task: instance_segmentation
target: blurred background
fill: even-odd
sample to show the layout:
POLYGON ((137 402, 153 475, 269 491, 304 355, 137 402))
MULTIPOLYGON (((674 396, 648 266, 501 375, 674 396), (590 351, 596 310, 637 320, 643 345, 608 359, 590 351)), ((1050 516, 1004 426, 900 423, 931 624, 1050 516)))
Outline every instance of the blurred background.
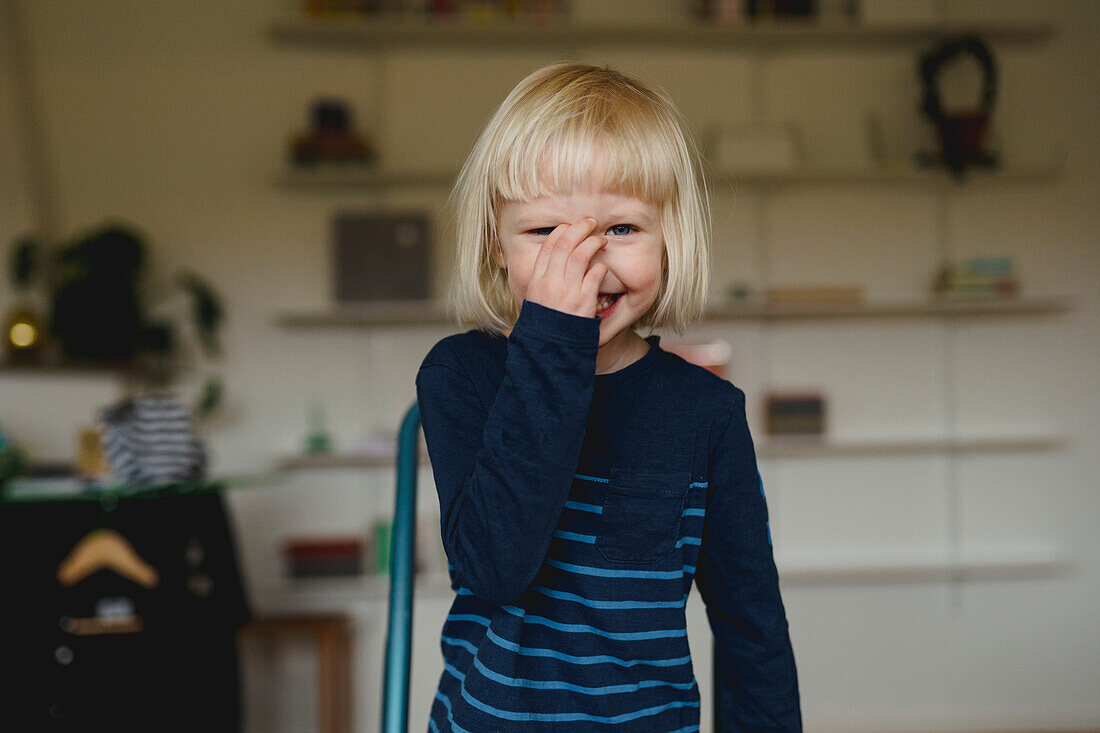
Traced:
MULTIPOLYGON (((14 715, 28 729, 137 718, 144 704, 208 700, 193 728, 257 731, 378 730, 396 431, 415 397, 414 372, 433 343, 459 329, 442 308, 452 253, 440 207, 479 130, 508 91, 532 70, 565 58, 609 65, 667 90, 705 153, 714 224, 711 310, 704 323, 660 342, 745 390, 809 731, 1048 731, 1100 729, 1100 491, 1100 296, 1100 175, 1098 59, 1100 4, 1086 0, 598 0, 486 2, 403 0, 203 0, 187 3, 62 0, 1 0, 0 22, 0 314, 5 328, 0 390, 0 546, 6 551, 5 634, 21 645, 4 663, 26 686, 14 715), (165 641, 183 633, 191 650, 165 641)), ((423 730, 442 665, 438 634, 450 602, 430 465, 421 460, 410 730, 423 730)), ((705 712, 710 710, 710 632, 697 594, 688 599, 689 635, 705 712)))

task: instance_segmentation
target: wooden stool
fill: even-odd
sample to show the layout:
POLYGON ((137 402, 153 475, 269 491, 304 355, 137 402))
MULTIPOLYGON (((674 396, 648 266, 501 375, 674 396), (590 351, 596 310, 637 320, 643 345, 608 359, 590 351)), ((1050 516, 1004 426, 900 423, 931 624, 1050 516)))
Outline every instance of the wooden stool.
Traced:
POLYGON ((310 614, 306 615, 258 617, 240 630, 242 634, 265 636, 308 635, 314 638, 317 649, 319 728, 320 733, 350 733, 352 716, 351 685, 351 665, 353 641, 351 623, 345 614, 310 614))

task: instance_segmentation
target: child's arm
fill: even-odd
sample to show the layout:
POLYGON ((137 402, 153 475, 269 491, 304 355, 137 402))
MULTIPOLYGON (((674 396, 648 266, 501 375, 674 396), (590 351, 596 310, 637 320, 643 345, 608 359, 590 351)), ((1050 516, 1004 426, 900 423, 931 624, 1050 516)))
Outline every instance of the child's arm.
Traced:
POLYGON ((570 490, 583 443, 593 390, 600 321, 561 312, 526 300, 508 340, 504 377, 491 404, 485 404, 453 351, 444 340, 426 357, 415 380, 422 423, 440 502, 443 544, 458 581, 483 599, 498 605, 514 603, 530 584, 546 556, 556 526, 570 490))
POLYGON ((715 690, 724 731, 763 732, 802 730, 797 673, 772 550, 766 502, 746 418, 744 393, 735 387, 729 420, 713 452, 704 531, 695 578, 716 640, 719 688, 715 690))

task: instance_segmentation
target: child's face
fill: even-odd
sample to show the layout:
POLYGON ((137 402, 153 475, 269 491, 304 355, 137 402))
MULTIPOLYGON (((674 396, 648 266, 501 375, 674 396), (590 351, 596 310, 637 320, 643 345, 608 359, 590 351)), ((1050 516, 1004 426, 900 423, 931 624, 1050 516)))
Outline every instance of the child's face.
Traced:
POLYGON ((664 245, 658 206, 632 196, 590 189, 567 194, 553 195, 527 201, 508 201, 500 209, 497 222, 503 257, 497 254, 497 264, 507 267, 509 287, 518 305, 523 301, 539 250, 553 229, 561 224, 571 224, 589 216, 598 221, 594 233, 606 235, 607 243, 592 259, 590 265, 601 261, 608 269, 598 290, 602 294, 623 293, 608 317, 601 317, 599 347, 612 344, 612 350, 625 345, 634 337, 632 326, 647 312, 657 298, 662 280, 664 245))

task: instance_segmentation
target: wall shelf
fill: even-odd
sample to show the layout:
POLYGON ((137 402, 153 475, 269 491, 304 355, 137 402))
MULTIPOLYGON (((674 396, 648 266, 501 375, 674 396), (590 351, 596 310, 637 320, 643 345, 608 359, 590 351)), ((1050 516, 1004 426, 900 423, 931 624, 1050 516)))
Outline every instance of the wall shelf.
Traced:
MULTIPOLYGON (((344 469, 395 468, 396 462, 396 455, 383 455, 344 453, 331 453, 329 454, 303 455, 290 455, 279 458, 277 462, 278 470, 283 471, 290 471, 314 469, 344 469)), ((419 453, 419 465, 424 466, 429 465, 426 451, 421 445, 419 453)))
MULTIPOLYGON (((770 306, 759 304, 731 304, 714 306, 708 310, 704 324, 719 322, 841 318, 924 317, 941 318, 962 316, 1051 315, 1066 313, 1074 308, 1073 299, 1066 296, 1046 296, 1042 297, 973 297, 931 298, 839 305, 770 306)), ((286 312, 277 317, 277 324, 285 328, 351 328, 396 327, 420 325, 456 327, 442 304, 436 301, 393 301, 370 304, 339 306, 327 311, 286 312)))
POLYGON ((401 326, 424 325, 441 326, 453 324, 443 304, 436 301, 390 301, 370 304, 337 306, 327 311, 299 312, 289 312, 278 316, 278 325, 287 328, 348 327, 356 328, 384 326, 401 326))
POLYGON ((457 175, 457 171, 433 170, 397 170, 368 166, 327 164, 314 167, 292 168, 277 174, 274 179, 277 187, 290 190, 341 190, 433 187, 451 187, 457 175))
POLYGON ((105 502, 137 498, 146 499, 235 490, 268 488, 281 483, 285 477, 276 471, 263 473, 241 474, 138 486, 113 483, 108 484, 85 480, 75 475, 38 476, 30 475, 19 475, 8 480, 0 490, 0 504, 33 504, 82 501, 93 502, 105 502))
MULTIPOLYGON (((813 457, 840 457, 963 454, 1060 450, 1068 446, 1071 442, 1064 436, 1037 435, 1033 436, 993 436, 987 437, 903 439, 863 441, 834 441, 808 437, 801 437, 762 439, 756 443, 757 457, 783 459, 813 457)), ((277 463, 279 471, 289 471, 315 469, 354 469, 395 468, 396 457, 392 455, 372 455, 348 453, 282 456, 277 463)), ((426 452, 420 448, 420 466, 429 466, 429 461, 426 452)))
POLYGON ((957 561, 916 560, 909 562, 885 563, 789 564, 777 561, 781 583, 786 587, 795 586, 854 584, 866 585, 902 583, 918 583, 963 580, 1002 580, 1049 577, 1067 574, 1073 566, 1053 553, 1007 553, 1001 556, 964 559, 957 561))
POLYGON ((117 379, 136 372, 133 368, 118 366, 66 364, 50 363, 35 365, 0 363, 0 375, 12 376, 53 377, 83 377, 109 379, 117 379))
POLYGON ((761 441, 756 451, 760 458, 778 458, 885 456, 988 453, 1059 450, 1069 445, 1069 438, 1057 436, 1015 436, 1003 437, 932 438, 861 441, 835 441, 810 438, 776 438, 761 441))
MULTIPOLYGON (((908 184, 926 187, 952 187, 1006 183, 1023 183, 1053 180, 1062 173, 1062 165, 1055 162, 1015 165, 989 170, 969 168, 964 179, 956 180, 943 168, 921 168, 902 161, 873 165, 849 166, 807 166, 775 171, 741 171, 729 169, 709 171, 708 178, 711 185, 718 184, 736 186, 777 187, 823 184, 908 184)), ((458 170, 407 170, 335 165, 312 168, 289 169, 274 176, 276 186, 286 190, 339 191, 368 189, 451 187, 456 179, 458 170)))
POLYGON ((604 46, 708 46, 748 52, 823 47, 842 48, 931 44, 941 37, 975 33, 990 41, 1008 43, 1036 43, 1052 35, 1054 29, 1048 24, 1023 22, 944 22, 904 24, 863 24, 852 22, 758 22, 753 24, 724 26, 693 21, 688 17, 672 23, 621 23, 583 24, 563 18, 537 23, 525 19, 474 21, 461 18, 434 19, 429 16, 406 17, 381 15, 368 18, 307 18, 293 16, 275 20, 269 27, 270 36, 280 43, 298 46, 343 47, 366 51, 405 46, 487 48, 539 48, 593 44, 604 46))
POLYGON ((1020 297, 969 297, 953 296, 944 298, 932 297, 920 299, 871 302, 846 305, 791 305, 781 306, 733 304, 713 307, 708 312, 707 321, 812 319, 827 318, 931 317, 938 318, 962 316, 1035 315, 1053 315, 1068 312, 1074 308, 1072 298, 1064 296, 1020 297))
MULTIPOLYGON (((920 559, 890 562, 823 563, 819 562, 786 562, 776 559, 782 587, 851 584, 863 585, 940 582, 955 580, 1000 580, 1042 578, 1064 575, 1073 569, 1070 563, 1051 551, 1012 551, 993 557, 986 555, 957 561, 920 559)), ((255 599, 258 606, 266 610, 304 607, 335 606, 366 602, 388 603, 389 577, 383 573, 349 578, 285 579, 259 589, 255 599)), ((417 599, 448 600, 454 597, 447 576, 439 574, 417 576, 415 591, 417 599)))

